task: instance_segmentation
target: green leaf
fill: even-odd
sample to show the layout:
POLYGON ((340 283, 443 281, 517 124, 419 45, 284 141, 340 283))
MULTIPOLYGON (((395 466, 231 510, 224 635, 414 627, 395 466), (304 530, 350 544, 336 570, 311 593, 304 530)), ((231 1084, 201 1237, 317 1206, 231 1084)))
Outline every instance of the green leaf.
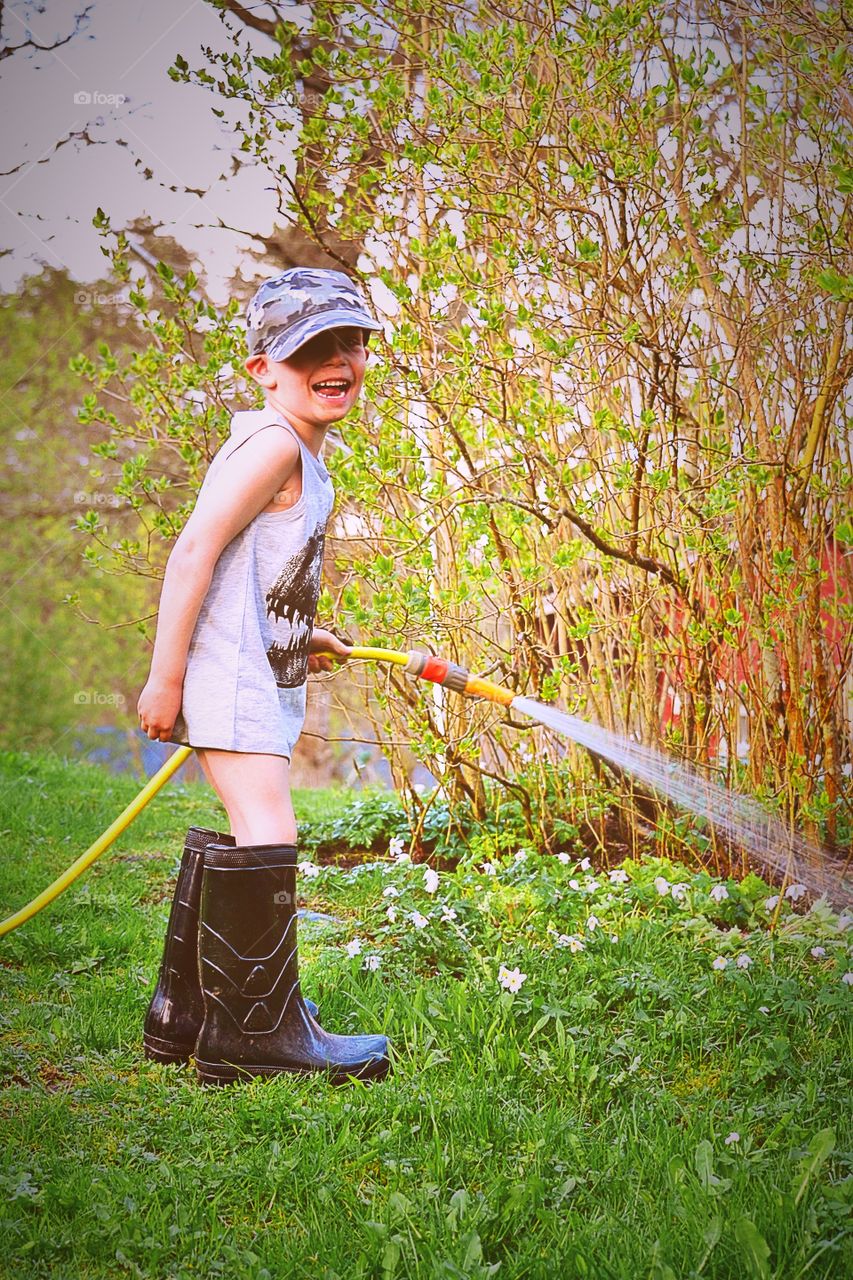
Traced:
POLYGON ((722 1235, 722 1219, 719 1215, 715 1215, 712 1219, 703 1233, 703 1239, 708 1247, 709 1251, 713 1249, 719 1241, 722 1235))
POLYGON ((705 1190, 709 1190, 712 1185, 716 1180, 713 1173, 713 1149, 711 1143, 707 1140, 702 1140, 696 1147, 694 1155, 694 1165, 701 1184, 705 1190))
POLYGON ((764 1238, 750 1219, 742 1217, 735 1226, 735 1236, 741 1248, 742 1255, 748 1265, 750 1274, 757 1277, 761 1280, 770 1280, 770 1271, 768 1263, 770 1255, 770 1250, 764 1238))
POLYGON ((821 288, 833 297, 839 300, 853 300, 853 275, 843 276, 833 269, 828 269, 818 274, 817 281, 821 288))
POLYGON ((801 1178, 795 1196, 794 1205, 799 1204, 809 1182, 812 1177, 835 1149, 836 1137, 833 1129, 827 1128, 816 1133, 809 1144, 808 1154, 800 1164, 801 1178))
POLYGON ((711 1143, 707 1140, 702 1140, 697 1146, 694 1153, 694 1163, 697 1175, 704 1190, 710 1194, 716 1195, 728 1189, 731 1185, 731 1180, 717 1177, 713 1170, 713 1149, 711 1143))

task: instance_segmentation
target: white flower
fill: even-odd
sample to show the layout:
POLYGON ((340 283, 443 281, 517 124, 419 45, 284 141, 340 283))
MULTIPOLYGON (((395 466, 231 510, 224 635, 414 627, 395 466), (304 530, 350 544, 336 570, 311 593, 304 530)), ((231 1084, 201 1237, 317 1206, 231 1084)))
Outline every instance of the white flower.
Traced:
POLYGON ((780 900, 778 895, 773 895, 765 899, 764 905, 767 911, 774 911, 780 900))
POLYGON ((431 894, 437 891, 439 884, 439 877, 437 872, 432 868, 427 867, 424 873, 424 888, 426 892, 431 894))
POLYGON ((585 945, 579 937, 572 935, 567 938, 567 944, 572 954, 575 954, 585 949, 585 945))
POLYGON ((713 969, 722 971, 726 968, 728 962, 726 958, 722 956, 717 956, 713 962, 712 967, 713 969))
POLYGON ((201 315, 193 326, 196 333, 208 333, 213 331, 217 328, 216 321, 205 315, 201 315))
POLYGON ((671 885, 671 895, 674 900, 681 901, 685 898, 689 888, 689 884, 681 882, 671 885))
POLYGON ((457 913, 451 908, 445 905, 442 910, 441 922, 445 923, 449 923, 457 918, 457 913))
POLYGON ((199 389, 190 389, 183 393, 183 398, 187 401, 191 403, 202 405, 206 404, 208 399, 206 393, 199 389))
POLYGON ((400 897, 400 892, 395 886, 388 886, 383 891, 383 897, 389 898, 400 897))
POLYGON ((716 884, 711 888, 709 897, 716 902, 721 902, 728 899, 729 895, 727 887, 722 884, 716 884))
POLYGON ((362 949, 362 943, 360 938, 356 937, 346 944, 346 953, 351 958, 361 953, 362 949))
POLYGON ((575 879, 570 879, 568 883, 568 887, 573 890, 578 891, 580 890, 580 886, 579 882, 575 879))
POLYGON ((617 941, 619 941, 618 935, 614 934, 610 936, 610 942, 614 944, 619 942, 617 941))
POLYGON ((522 849, 517 851, 514 856, 514 861, 518 862, 522 862, 526 860, 528 856, 528 852, 522 849))
POLYGON ((666 896, 668 893, 670 888, 669 883, 664 876, 657 876, 654 882, 654 887, 661 896, 666 896))
POLYGON ((853 984, 853 972, 846 972, 842 977, 841 981, 849 986, 853 984))
POLYGON ((222 365, 217 371, 214 378, 218 381, 229 381, 234 379, 235 375, 235 371, 232 364, 229 362, 222 365))
POLYGON ((785 890, 785 896, 789 898, 792 901, 796 901, 807 892, 807 888, 805 885, 798 883, 793 883, 785 890))
POLYGON ((390 923, 394 923, 397 918, 397 912, 395 906, 389 906, 386 911, 386 917, 390 923))
POLYGON ((587 892, 591 894, 597 891, 599 887, 598 883, 595 879, 587 877, 584 887, 587 892))
POLYGON ((483 874, 490 876, 494 876, 498 869, 495 863, 489 861, 484 864, 483 869, 483 874))
POLYGON ((570 856, 566 851, 562 851, 557 854, 558 861, 564 865, 567 865, 571 860, 570 856))
POLYGON ((390 838, 388 852, 391 857, 398 859, 403 852, 405 843, 401 836, 395 836, 390 838))
POLYGON ((420 912, 416 911, 410 914, 411 923, 419 930, 425 928, 429 922, 428 918, 423 915, 420 912))
POLYGON ((591 861, 589 857, 585 857, 580 861, 579 866, 580 870, 585 872, 589 870, 591 865, 591 861))
POLYGON ((587 920, 587 927, 590 932, 592 932, 597 928, 600 923, 599 919, 592 913, 587 920))
POLYGON ((760 1006, 758 1011, 765 1015, 769 1015, 770 1011, 767 1006, 760 1006))
POLYGON ((728 1134, 724 1141, 727 1146, 740 1142, 740 1135, 737 1131, 733 1131, 728 1134))
POLYGON ((510 971, 506 966, 501 964, 498 975, 498 981, 503 987, 513 993, 517 992, 525 980, 527 975, 520 972, 518 967, 510 971))
POLYGON ((381 957, 377 954, 373 954, 365 956, 362 967, 366 970, 371 971, 376 971, 380 967, 381 961, 381 957))
POLYGON ((752 958, 746 953, 742 953, 737 957, 736 966, 741 969, 747 969, 752 963, 752 958))
POLYGON ((629 879, 628 874, 621 868, 617 868, 612 870, 608 873, 611 884, 623 884, 628 883, 629 879))
POLYGON ((821 946, 816 946, 812 948, 810 953, 813 958, 817 959, 821 959, 825 957, 827 953, 825 948, 821 946))
POLYGON ((320 874, 322 869, 321 867, 306 860, 298 864, 298 871, 307 878, 314 878, 320 874))

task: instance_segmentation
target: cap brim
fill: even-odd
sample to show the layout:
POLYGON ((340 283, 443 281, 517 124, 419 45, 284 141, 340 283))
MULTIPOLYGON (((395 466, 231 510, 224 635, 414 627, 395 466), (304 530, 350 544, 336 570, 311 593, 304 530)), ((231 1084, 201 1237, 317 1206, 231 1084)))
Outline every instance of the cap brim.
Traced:
POLYGON ((332 328, 343 327, 353 327, 381 331, 383 326, 366 313, 347 308, 341 308, 306 317, 273 338, 271 342, 262 348, 271 359, 279 361, 287 358, 313 337, 332 328))

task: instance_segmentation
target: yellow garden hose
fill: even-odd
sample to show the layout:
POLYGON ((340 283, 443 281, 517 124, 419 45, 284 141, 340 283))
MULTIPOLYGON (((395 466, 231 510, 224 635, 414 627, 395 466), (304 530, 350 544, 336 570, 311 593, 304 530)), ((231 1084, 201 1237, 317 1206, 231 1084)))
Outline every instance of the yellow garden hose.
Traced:
MULTIPOLYGON (((193 747, 180 746, 143 788, 135 798, 93 844, 50 885, 28 904, 0 923, 0 937, 12 931, 30 919, 61 894, 98 859, 191 754, 193 747)), ((437 683, 466 695, 482 697, 508 707, 515 695, 502 687, 470 675, 465 669, 434 656, 415 651, 403 652, 379 648, 354 647, 349 656, 353 659, 365 659, 404 666, 409 674, 437 683)))
POLYGON ((0 923, 0 937, 10 932, 28 920, 62 893, 101 855, 183 763, 193 750, 188 746, 180 746, 160 769, 146 784, 137 796, 93 844, 49 886, 26 906, 0 923))

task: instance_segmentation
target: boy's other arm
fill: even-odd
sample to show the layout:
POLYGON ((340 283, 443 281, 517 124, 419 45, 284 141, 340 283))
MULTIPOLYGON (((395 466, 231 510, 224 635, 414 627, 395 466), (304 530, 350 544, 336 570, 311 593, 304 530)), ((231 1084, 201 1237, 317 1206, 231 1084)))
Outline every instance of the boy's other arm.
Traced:
POLYGON ((156 636, 149 679, 164 685, 180 686, 183 680, 189 646, 201 606, 209 588, 215 565, 225 547, 266 506, 292 475, 299 457, 299 447, 289 432, 278 429, 263 429, 244 443, 224 463, 215 481, 202 492, 168 559, 161 593, 156 636))

